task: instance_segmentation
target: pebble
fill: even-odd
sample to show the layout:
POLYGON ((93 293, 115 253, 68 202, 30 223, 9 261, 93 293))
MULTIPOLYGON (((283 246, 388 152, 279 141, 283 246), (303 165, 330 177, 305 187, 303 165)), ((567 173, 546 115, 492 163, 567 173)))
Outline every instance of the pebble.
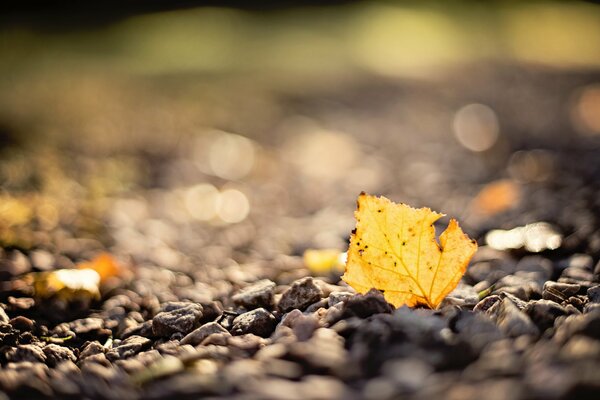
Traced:
POLYGON ((328 306, 331 307, 336 304, 342 301, 346 301, 347 300, 355 294, 347 291, 334 291, 329 294, 329 295, 327 299, 328 306))
POLYGON ((577 284, 563 283, 551 281, 548 281, 544 283, 542 298, 546 300, 551 300, 559 303, 578 293, 581 289, 581 285, 577 284))
POLYGON ((90 341, 92 342, 88 342, 83 345, 79 354, 79 360, 82 360, 88 357, 98 354, 103 354, 106 352, 106 348, 101 344, 97 341, 90 341))
POLYGON ((539 300, 535 301, 531 301, 526 307, 525 311, 540 330, 542 332, 549 328, 553 327, 555 319, 560 316, 568 314, 565 308, 553 301, 549 300, 539 300))
POLYGON ((152 342, 150 339, 139 336, 134 335, 124 340, 119 344, 115 347, 109 350, 106 354, 106 358, 111 361, 113 361, 130 357, 144 350, 150 346, 152 342))
POLYGON ((47 358, 43 351, 39 346, 32 344, 22 344, 24 345, 19 345, 15 348, 11 348, 6 354, 5 356, 8 361, 15 362, 21 362, 25 361, 34 362, 39 362, 44 363, 47 358))
POLYGON ((498 295, 491 295, 484 298, 477 303, 473 309, 473 311, 478 312, 485 312, 490 308, 496 303, 502 301, 502 297, 498 295))
POLYGON ((33 323, 35 322, 30 319, 23 316, 17 316, 9 321, 9 323, 13 328, 18 330, 22 332, 29 332, 33 330, 35 324, 33 323))
POLYGON ((305 315, 300 311, 296 309, 287 314, 283 317, 281 321, 280 326, 287 326, 292 328, 294 334, 298 341, 303 341, 308 340, 316 329, 319 328, 319 322, 317 318, 311 315, 305 315))
POLYGON ((194 303, 172 303, 165 306, 162 312, 159 312, 152 320, 152 330, 154 334, 159 337, 168 337, 177 332, 187 334, 199 325, 199 322, 202 317, 202 313, 203 309, 201 305, 194 303))
POLYGON ((596 285, 588 289, 587 292, 588 299, 590 303, 595 303, 600 304, 600 285, 596 285))
POLYGON ((311 304, 320 300, 324 296, 321 287, 316 283, 312 277, 307 277, 295 281, 286 291, 282 293, 281 299, 279 300, 278 307, 281 312, 287 312, 293 309, 298 309, 302 310, 311 304))
POLYGON ((43 349, 43 353, 45 354, 47 363, 50 367, 54 367, 60 363, 65 361, 76 362, 76 357, 72 350, 66 347, 60 346, 56 344, 47 344, 43 349))
POLYGON ((259 308, 240 315, 233 320, 233 325, 231 331, 232 335, 241 335, 251 333, 263 337, 269 337, 274 330, 276 325, 276 319, 272 314, 263 308, 259 308))
POLYGON ((388 303, 381 292, 375 289, 371 289, 365 294, 358 294, 349 298, 343 303, 342 318, 356 317, 365 318, 374 314, 385 313, 390 313, 394 310, 393 306, 388 303))
POLYGON ((266 279, 255 282, 251 285, 244 288, 231 297, 235 305, 243 307, 249 310, 261 307, 268 308, 272 307, 274 296, 274 290, 276 285, 273 281, 266 279))
POLYGON ((506 298, 501 302, 497 303, 488 310, 488 313, 495 315, 495 319, 498 326, 508 337, 517 337, 523 335, 531 335, 535 336, 539 335, 539 330, 527 315, 519 310, 519 309, 512 301, 506 298))
POLYGON ((229 332, 216 322, 209 322, 196 329, 185 336, 180 342, 182 344, 191 344, 193 347, 201 343, 208 337, 212 334, 225 333, 229 332))
POLYGON ((9 323, 10 318, 9 318, 4 309, 1 305, 0 307, 0 324, 4 324, 9 323))

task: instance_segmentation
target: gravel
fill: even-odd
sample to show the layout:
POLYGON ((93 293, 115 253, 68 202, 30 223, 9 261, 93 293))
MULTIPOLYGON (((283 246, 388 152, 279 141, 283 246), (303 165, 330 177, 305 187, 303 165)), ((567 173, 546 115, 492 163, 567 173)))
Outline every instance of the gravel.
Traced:
MULTIPOLYGON (((119 183, 132 192, 114 192, 115 203, 102 204, 102 224, 78 232, 70 214, 58 219, 56 228, 42 228, 47 219, 38 219, 21 237, 32 245, 1 245, 0 256, 0 398, 162 399, 167 398, 288 399, 550 399, 597 398, 600 389, 600 232, 598 203, 600 167, 594 138, 579 146, 568 126, 566 110, 554 108, 598 75, 566 75, 535 69, 529 73, 513 71, 501 82, 465 73, 445 83, 450 89, 442 91, 426 89, 422 83, 368 82, 350 92, 321 93, 318 99, 304 96, 277 99, 277 112, 252 112, 266 100, 258 91, 249 111, 234 101, 235 128, 250 138, 257 163, 247 176, 232 180, 210 175, 212 166, 202 164, 205 149, 216 148, 202 134, 159 153, 140 151, 139 161, 145 178, 137 183, 119 183), (362 189, 415 205, 426 205, 460 219, 461 226, 482 244, 458 287, 437 310, 391 306, 377 289, 361 294, 340 281, 341 270, 311 271, 303 264, 302 251, 311 247, 345 249, 352 224, 353 200, 362 189), (103 282, 100 299, 42 299, 17 284, 26 273, 72 267, 101 250, 111 251, 128 266, 121 276, 103 282), (453 111, 473 101, 490 103, 501 121, 501 140, 491 153, 473 154, 458 146, 447 125, 453 111), (484 245, 485 234, 493 229, 509 229, 545 220, 563 234, 560 248, 533 253, 526 249, 500 250, 484 245), (469 204, 483 184, 502 176, 520 183, 525 201, 490 218, 475 214, 469 204), (311 132, 326 129, 336 146, 335 153, 317 157, 314 176, 297 167, 298 160, 328 144, 309 134, 300 144, 293 140, 304 135, 288 133, 289 122, 300 121, 311 132), (515 164, 522 154, 531 162, 540 151, 554 161, 549 180, 526 178, 535 168, 515 164), (209 212, 239 212, 236 201, 250 209, 247 218, 231 223, 209 212), (194 201, 199 193, 219 193, 218 210, 194 201), (490 89, 485 95, 471 91, 475 81, 490 89), (336 166, 341 156, 355 157, 354 164, 336 166), (520 110, 539 114, 534 125, 520 110), (526 86, 534 100, 520 95, 526 86), (465 94, 450 94, 458 86, 465 94), (425 136, 398 133, 415 131, 425 136)), ((93 171, 96 160, 74 156, 72 171, 93 171)), ((214 101, 214 107, 227 107, 228 101, 214 101)), ((84 188, 84 182, 72 183, 66 187, 84 188)))

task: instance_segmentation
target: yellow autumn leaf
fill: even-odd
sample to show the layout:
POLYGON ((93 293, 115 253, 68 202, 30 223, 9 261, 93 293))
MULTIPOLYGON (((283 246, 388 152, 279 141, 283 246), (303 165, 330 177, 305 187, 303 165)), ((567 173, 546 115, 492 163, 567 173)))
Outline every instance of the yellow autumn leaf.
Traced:
POLYGON ((378 197, 361 193, 358 199, 358 206, 355 216, 357 222, 355 230, 351 238, 345 274, 341 278, 360 293, 365 293, 373 287, 382 291, 386 300, 397 307, 405 304, 409 306, 424 305, 433 309, 437 307, 448 293, 455 288, 466 270, 469 261, 477 249, 476 243, 463 233, 456 220, 451 219, 447 228, 436 242, 433 223, 444 215, 425 208, 416 209, 404 204, 397 204, 384 197, 378 197))

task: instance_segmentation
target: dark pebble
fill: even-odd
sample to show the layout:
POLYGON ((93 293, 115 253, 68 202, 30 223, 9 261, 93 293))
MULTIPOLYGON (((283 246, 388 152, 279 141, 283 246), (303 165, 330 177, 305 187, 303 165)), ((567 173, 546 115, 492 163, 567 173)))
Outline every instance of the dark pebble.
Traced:
POLYGON ((267 337, 274 331, 276 324, 276 319, 272 314, 263 308, 259 308, 240 315, 233 320, 233 324, 231 332, 234 335, 241 335, 251 333, 263 337, 267 337))
POLYGON ((66 361, 76 362, 76 357, 71 349, 55 344, 47 344, 43 349, 43 351, 46 356, 46 362, 50 367, 54 367, 60 363, 66 361))
POLYGON ((499 295, 491 295, 484 298, 477 303, 473 309, 473 311, 478 312, 485 312, 496 303, 503 300, 502 299, 499 295))
POLYGON ((35 322, 30 319, 22 316, 17 316, 9 321, 10 325, 11 325, 16 329, 22 332, 29 332, 33 330, 35 324, 33 323, 35 322))
POLYGON ((394 307, 386 301, 382 293, 375 289, 371 289, 365 294, 358 294, 351 297, 346 300, 343 307, 342 318, 356 317, 365 318, 375 314, 386 313, 391 313, 394 309, 394 307))
POLYGON ((286 312, 296 308, 302 310, 311 304, 320 300, 323 296, 323 292, 320 286, 316 284, 316 283, 312 277, 307 277, 298 280, 292 283, 291 287, 286 290, 282 295, 278 305, 279 311, 286 312))
POLYGON ((502 302, 498 302, 488 310, 488 313, 494 316, 498 326, 507 336, 516 337, 523 335, 531 335, 536 336, 540 333, 537 327, 525 313, 521 312, 517 306, 513 302, 506 297, 502 302))
POLYGON ((578 293, 581 288, 582 287, 578 284, 562 283, 558 282, 548 281, 545 282, 543 291, 542 298, 546 300, 551 300, 559 303, 578 293))
POLYGON ((568 314, 567 313, 566 309, 555 302, 550 300, 539 300, 535 301, 531 301, 528 305, 525 310, 531 319, 542 332, 553 327, 555 319, 560 316, 568 314))
POLYGON ((249 310, 260 307, 269 308, 273 305, 274 291, 276 285, 273 281, 266 279, 255 282, 251 285, 244 288, 232 297, 232 299, 235 305, 243 307, 249 310))
POLYGON ((113 361, 130 357, 142 351, 149 347, 152 343, 150 339, 139 336, 131 336, 123 341, 115 347, 109 350, 106 354, 106 358, 111 361, 113 361))
POLYGON ((36 345, 32 344, 25 344, 23 345, 19 345, 15 348, 10 349, 6 354, 6 358, 8 361, 15 362, 29 361, 30 362, 40 362, 44 363, 46 360, 46 356, 41 348, 36 345))
POLYGON ((229 332, 216 322, 209 322, 196 329, 188 334, 181 340, 180 344, 189 344, 195 346, 203 342, 206 338, 212 334, 221 333, 227 333, 229 332))
POLYGON ((587 292, 589 302, 594 303, 600 303, 600 285, 596 285, 588 289, 587 292))
POLYGON ((187 334, 199 325, 199 322, 202 317, 202 306, 194 303, 178 303, 167 305, 162 312, 158 313, 152 320, 152 328, 154 335, 161 337, 168 337, 177 332, 187 334))

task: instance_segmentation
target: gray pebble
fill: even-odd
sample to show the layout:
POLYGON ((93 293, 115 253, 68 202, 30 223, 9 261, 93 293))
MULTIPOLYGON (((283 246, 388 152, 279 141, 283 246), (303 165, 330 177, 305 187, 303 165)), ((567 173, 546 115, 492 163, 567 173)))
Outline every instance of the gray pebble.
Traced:
POLYGON ((47 360, 47 364, 51 367, 55 366, 62 362, 66 361, 75 362, 76 358, 72 350, 66 347, 60 346, 56 344, 47 344, 43 349, 43 351, 46 356, 47 360))
POLYGON ((565 308, 553 301, 549 300, 538 300, 536 301, 531 301, 526 308, 526 312, 534 323, 535 323, 542 332, 549 328, 553 327, 555 319, 560 316, 568 314, 565 308))
POLYGON ((260 307, 264 307, 268 308, 273 305, 274 291, 276 285, 273 281, 266 279, 255 282, 251 285, 244 288, 232 297, 233 302, 238 306, 244 307, 249 310, 260 307))
POLYGON ((323 296, 323 292, 319 285, 317 285, 312 277, 307 277, 295 281, 282 295, 278 305, 279 311, 286 312, 296 308, 302 310, 311 304, 320 300, 323 296))
POLYGON ((138 353, 147 348, 151 345, 151 340, 143 337, 134 335, 124 340, 118 345, 106 353, 106 358, 111 361, 113 361, 130 357, 138 353))
POLYGON ((539 330, 527 315, 519 310, 519 308, 509 299, 505 298, 502 302, 497 303, 488 310, 488 312, 494 315, 498 326, 507 336, 516 337, 523 335, 531 335, 536 336, 539 334, 539 330))
POLYGON ((32 344, 23 344, 9 350, 5 355, 7 360, 13 362, 20 362, 24 361, 35 362, 39 362, 44 363, 47 358, 42 349, 36 345, 32 344))
POLYGON ((559 303, 578 293, 581 288, 582 287, 578 284, 562 283, 558 282, 548 281, 544 283, 542 298, 546 300, 551 300, 559 303))
POLYGON ((597 285, 592 287, 587 290, 588 299, 590 303, 600 303, 600 285, 597 285))
POLYGON ((259 308, 240 315, 233 320, 233 324, 231 332, 234 335, 241 335, 251 333, 258 336, 267 337, 272 333, 276 325, 276 319, 272 314, 263 308, 259 308))
POLYGON ((191 344, 193 347, 199 344, 211 334, 220 333, 227 333, 229 332, 216 322, 209 322, 196 329, 188 334, 181 340, 180 344, 191 344))
POLYGON ((155 335, 161 337, 168 337, 177 332, 187 334, 199 325, 199 322, 202 317, 202 313, 203 309, 201 305, 194 303, 171 303, 165 307, 163 311, 157 314, 152 320, 152 330, 155 335))

